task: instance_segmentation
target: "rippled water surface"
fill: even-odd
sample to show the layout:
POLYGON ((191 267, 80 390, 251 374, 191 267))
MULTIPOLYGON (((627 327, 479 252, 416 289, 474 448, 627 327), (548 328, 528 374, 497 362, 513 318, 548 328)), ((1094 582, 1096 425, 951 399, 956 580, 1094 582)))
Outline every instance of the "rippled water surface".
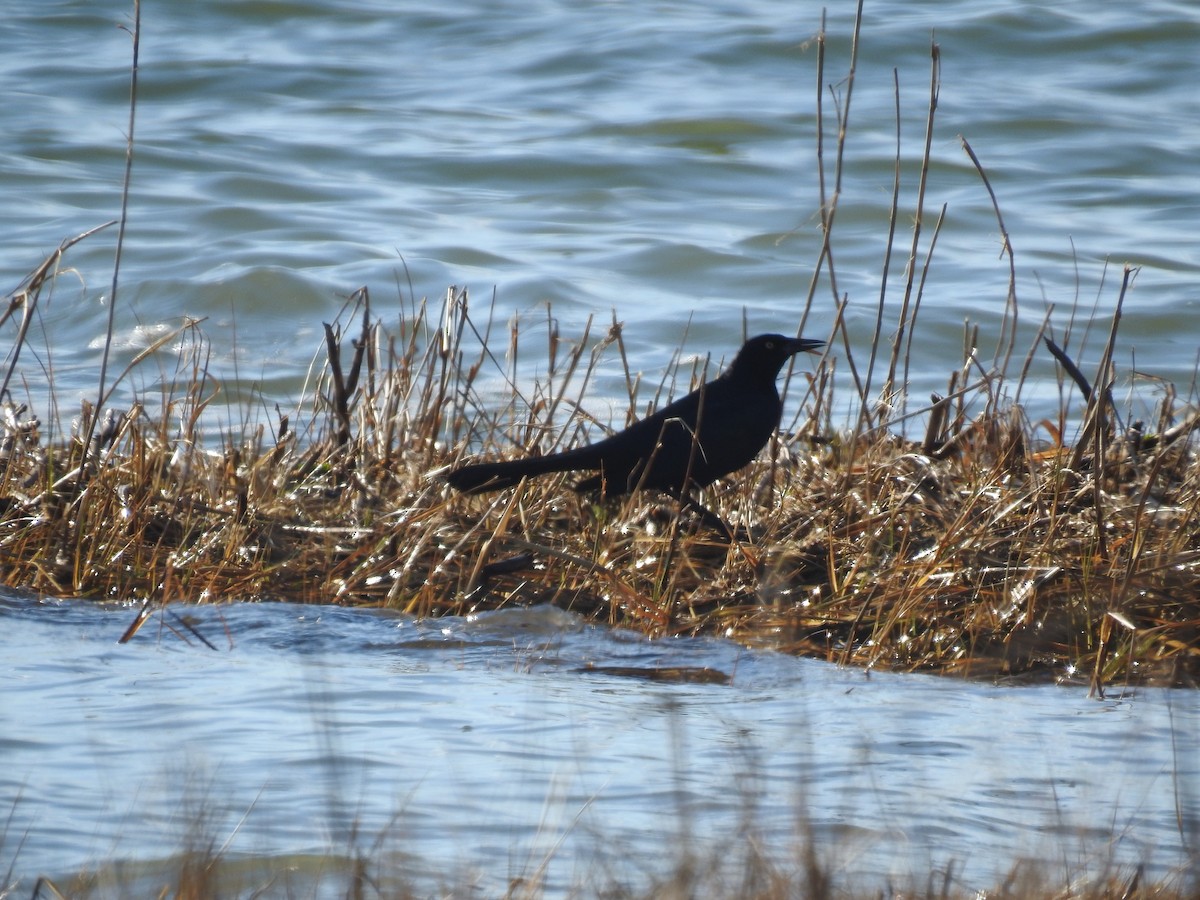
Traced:
MULTIPOLYGON (((1200 19, 1192 3, 866 2, 854 93, 845 84, 852 14, 831 8, 825 73, 817 73, 821 3, 757 0, 735 3, 410 2, 218 0, 204 3, 144 2, 129 226, 115 308, 110 299, 114 227, 73 247, 35 316, 13 388, 53 432, 94 392, 108 312, 114 310, 119 368, 189 318, 204 319, 209 368, 224 390, 209 412, 241 425, 294 402, 345 296, 362 285, 393 327, 421 299, 466 284, 481 324, 493 302, 499 347, 512 320, 538 348, 551 310, 567 338, 621 319, 631 364, 656 385, 674 349, 728 358, 743 332, 796 329, 818 255, 817 94, 825 111, 826 162, 832 167, 833 109, 851 105, 842 194, 834 236, 837 285, 818 283, 805 331, 825 338, 843 296, 852 347, 861 362, 876 318, 895 169, 899 83, 900 231, 887 287, 886 335, 897 318, 927 115, 932 38, 943 61, 919 265, 924 265, 935 216, 946 208, 924 291, 911 369, 913 397, 944 387, 961 356, 964 320, 979 324, 981 366, 993 359, 1007 292, 1008 266, 989 194, 959 143, 965 136, 985 167, 1016 253, 1020 360, 1048 309, 1060 338, 1077 304, 1071 351, 1094 365, 1124 262, 1141 266, 1126 303, 1117 366, 1189 386, 1196 358, 1200 131, 1200 19), (1089 351, 1078 347, 1095 305, 1089 351)), ((0 663, 0 800, 13 810, 0 858, 23 878, 176 853, 197 821, 235 853, 272 855, 379 847, 412 856, 414 873, 481 871, 482 896, 548 858, 551 893, 601 872, 661 872, 665 846, 729 846, 750 804, 769 853, 785 859, 807 827, 845 875, 873 879, 953 864, 961 885, 982 885, 1019 856, 1049 859, 1061 874, 1096 859, 1150 860, 1156 874, 1179 862, 1181 816, 1195 846, 1197 790, 1195 694, 1152 692, 1100 703, 1071 688, 988 686, 857 673, 706 641, 657 642, 595 630, 550 609, 424 624, 384 614, 270 605, 177 610, 118 647, 132 611, 9 598, 0 607, 6 650, 0 663), (728 680, 664 683, 619 673, 666 665, 728 680), (189 616, 212 649, 180 623, 189 616)), ((128 118, 129 8, 105 1, 47 0, 6 11, 0 174, 0 286, 9 291, 60 242, 117 216, 128 118)), ((115 402, 152 401, 189 344, 168 340, 124 382, 115 402)), ((1033 419, 1059 400, 1049 359, 1031 361, 1033 419)), ((593 382, 596 416, 623 387, 615 355, 593 382)), ((531 378, 543 360, 533 348, 524 357, 531 378)), ((16 316, 0 332, 11 347, 16 316)), ((848 381, 836 397, 854 407, 848 381)))
POLYGON ((871 675, 709 640, 651 641, 584 625, 570 614, 544 607, 426 623, 391 614, 281 604, 178 608, 152 618, 128 645, 115 643, 135 613, 81 602, 37 602, 11 597, 0 602, 0 622, 8 649, 0 666, 0 795, 12 808, 2 853, 22 878, 164 858, 192 843, 226 846, 229 857, 360 851, 376 863, 401 853, 413 879, 466 879, 486 897, 500 894, 506 877, 531 876, 545 860, 549 895, 608 876, 635 880, 665 871, 683 845, 710 857, 742 853, 751 839, 782 865, 795 861, 801 835, 808 833, 841 881, 905 883, 953 865, 956 890, 989 886, 1019 858, 1042 859, 1061 882, 1110 861, 1147 862, 1156 876, 1183 862, 1180 820, 1193 842, 1200 819, 1200 706, 1195 693, 1149 690, 1101 703, 1075 688, 983 686, 916 676, 871 675), (665 683, 647 676, 669 667, 689 670, 696 680, 665 683))
MULTIPOLYGON (((588 316, 622 319, 633 365, 657 378, 674 348, 726 359, 739 342, 743 313, 751 331, 795 329, 820 246, 816 165, 819 3, 460 3, 436 9, 425 4, 338 0, 323 2, 229 2, 144 4, 133 188, 116 321, 124 360, 187 317, 202 318, 230 398, 292 399, 344 295, 365 284, 385 319, 403 314, 412 295, 438 298, 450 284, 470 286, 481 322, 494 291, 498 324, 515 317, 534 335, 544 331, 548 302, 567 336, 579 336, 588 316)), ((991 202, 958 139, 965 135, 986 167, 1017 254, 1021 354, 1051 303, 1060 336, 1076 300, 1082 316, 1113 308, 1122 263, 1142 266, 1126 311, 1119 365, 1189 384, 1196 353, 1200 116, 1199 20, 1192 5, 1159 0, 1127 8, 1075 0, 1049 5, 1016 0, 927 4, 867 0, 853 96, 844 83, 853 18, 849 8, 830 10, 823 96, 826 115, 850 102, 849 140, 835 243, 838 287, 860 355, 874 325, 894 172, 897 77, 900 88, 902 211, 886 321, 896 322, 928 104, 931 38, 940 45, 942 65, 924 238, 943 204, 947 212, 928 276, 912 367, 914 397, 943 387, 961 355, 963 319, 981 323, 981 356, 993 358, 1009 275, 991 202)), ((60 241, 115 217, 119 207, 129 75, 128 11, 120 4, 51 0, 9 11, 3 60, 5 153, 0 160, 0 273, 11 287, 60 241)), ((112 228, 74 249, 66 263, 74 267, 37 320, 49 351, 27 363, 36 383, 53 364, 61 400, 94 383, 115 237, 112 228)), ((824 337, 833 319, 835 294, 821 282, 806 330, 824 337)), ((1043 352, 1031 370, 1040 385, 1054 373, 1043 352)), ((159 378, 153 366, 128 385, 145 391, 159 378)), ((600 379, 596 392, 619 391, 618 381, 600 379)), ((835 127, 826 121, 829 161, 835 127)))

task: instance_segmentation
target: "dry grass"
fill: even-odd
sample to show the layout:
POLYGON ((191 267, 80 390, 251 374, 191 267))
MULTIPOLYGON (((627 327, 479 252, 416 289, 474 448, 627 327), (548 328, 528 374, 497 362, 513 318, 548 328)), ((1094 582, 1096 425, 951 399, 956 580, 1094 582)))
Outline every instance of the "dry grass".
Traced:
MULTIPOLYGON (((893 884, 884 889, 850 888, 806 850, 793 866, 772 864, 752 848, 710 848, 702 860, 689 853, 665 848, 672 857, 679 856, 672 870, 654 879, 633 873, 589 872, 568 890, 546 889, 540 870, 513 876, 503 897, 507 900, 537 900, 548 895, 584 900, 658 900, 677 897, 754 900, 814 900, 894 897, 906 900, 947 900, 962 897, 1014 900, 1179 900, 1195 897, 1188 878, 1171 876, 1157 883, 1148 882, 1140 868, 1093 877, 1068 879, 1041 866, 1016 864, 999 885, 987 890, 966 890, 953 871, 931 871, 923 881, 914 876, 908 884, 893 884)), ((444 873, 432 888, 397 865, 394 871, 382 860, 333 855, 227 858, 210 848, 206 851, 191 851, 151 864, 118 866, 83 872, 64 880, 37 879, 30 897, 51 900, 120 896, 152 896, 192 900, 226 897, 281 897, 341 896, 352 898, 480 897, 479 875, 470 871, 444 873)))
MULTIPOLYGON (((1178 900, 1196 897, 1196 867, 1187 863, 1153 877, 1145 866, 1121 866, 1102 860, 1043 862, 1025 859, 997 869, 997 883, 984 889, 967 884, 960 866, 953 863, 885 874, 865 874, 852 852, 843 860, 837 848, 819 848, 803 832, 787 847, 770 847, 751 819, 739 830, 711 844, 687 836, 686 824, 680 834, 663 833, 652 848, 662 862, 650 871, 635 864, 596 859, 570 862, 555 858, 559 848, 498 872, 481 870, 460 858, 451 864, 411 857, 389 833, 377 836, 368 846, 339 852, 268 855, 235 853, 202 822, 192 828, 182 850, 171 856, 143 861, 116 860, 55 878, 7 882, 10 894, 46 900, 141 896, 193 900, 226 897, 306 897, 389 898, 497 896, 512 900, 539 900, 544 897, 617 900, 665 900, 669 898, 764 900, 879 900, 886 897, 907 900, 950 900, 964 897, 1003 900, 1178 900)), ((1059 836, 1065 849, 1070 837, 1059 836)))
MULTIPOLYGON (((356 293, 327 335, 323 364, 296 418, 254 423, 250 410, 219 439, 204 422, 223 385, 209 373, 207 343, 193 322, 149 348, 110 383, 106 348, 95 403, 84 403, 74 427, 44 435, 40 415, 13 399, 39 301, 73 238, 10 293, 0 324, 13 338, 0 390, 0 583, 50 594, 156 604, 268 599, 393 607, 424 617, 516 604, 554 603, 602 622, 660 635, 708 632, 842 663, 982 676, 1068 677, 1089 680, 1095 690, 1124 681, 1193 685, 1200 674, 1200 471, 1192 438, 1198 414, 1160 385, 1151 424, 1125 422, 1112 401, 1121 308, 1134 272, 1126 270, 1106 342, 1089 378, 1053 338, 1051 310, 1023 359, 1016 355, 1018 278, 1003 219, 992 195, 1011 275, 994 361, 984 363, 970 327, 947 393, 926 407, 907 394, 909 357, 941 219, 924 210, 940 69, 933 45, 926 133, 915 209, 900 211, 901 147, 887 247, 897 245, 897 222, 913 221, 900 302, 880 293, 873 337, 866 347, 847 333, 832 249, 853 88, 861 5, 846 78, 838 83, 832 126, 825 122, 825 32, 817 36, 816 112, 822 246, 797 327, 807 332, 818 288, 830 290, 830 350, 810 375, 788 377, 795 418, 759 462, 711 490, 705 501, 741 531, 731 547, 662 498, 644 495, 600 509, 550 477, 484 499, 454 496, 437 475, 467 455, 547 451, 625 424, 705 376, 694 367, 644 391, 628 368, 617 321, 601 336, 561 340, 552 318, 546 345, 534 350, 513 326, 505 346, 476 330, 464 292, 451 288, 439 308, 413 303, 390 333, 372 313, 366 288, 356 293), (1067 386, 1058 415, 1031 423, 1020 403, 1031 361, 1053 357, 1067 386), (109 400, 130 371, 161 364, 164 346, 179 351, 154 404, 113 413, 109 400), (621 422, 591 415, 587 389, 595 370, 624 369, 630 404, 621 422), (545 376, 532 386, 513 375, 532 352, 545 376), (850 424, 833 421, 850 396, 857 411, 850 424)), ((983 166, 965 139, 962 145, 991 194, 983 166)), ((879 284, 892 284, 889 249, 879 284)))
MULTIPOLYGON (((740 532, 732 547, 666 498, 645 494, 601 508, 572 493, 562 477, 543 478, 495 495, 459 497, 437 475, 469 453, 509 454, 570 444, 598 431, 587 412, 586 387, 595 368, 624 364, 619 324, 593 345, 586 334, 569 343, 552 333, 541 358, 547 376, 529 389, 514 384, 505 398, 479 394, 481 374, 493 387, 506 368, 475 336, 465 291, 451 290, 435 316, 421 304, 392 335, 372 315, 365 290, 345 310, 356 340, 329 328, 325 364, 299 435, 285 418, 217 449, 203 447, 202 412, 221 388, 203 368, 208 348, 193 328, 172 393, 154 414, 138 406, 98 424, 90 445, 87 404, 71 438, 50 443, 31 414, 8 404, 0 463, 0 578, 5 584, 51 594, 145 603, 267 600, 388 606, 419 616, 457 614, 514 604, 553 603, 599 621, 656 635, 710 633, 841 663, 986 676, 1087 677, 1098 687, 1128 680, 1190 685, 1200 671, 1197 515, 1200 468, 1191 440, 1192 424, 1166 395, 1153 433, 1120 426, 1103 389, 1078 410, 1084 436, 1072 447, 1047 441, 1004 396, 1019 389, 994 370, 932 417, 922 440, 904 439, 878 411, 854 430, 833 430, 828 415, 836 383, 832 356, 790 386, 802 409, 790 431, 753 466, 711 490, 706 500, 740 532)), ((528 353, 514 330, 506 347, 508 361, 528 353)), ((627 418, 645 412, 632 399, 627 418)))
MULTIPOLYGON (((269 600, 391 607, 418 616, 458 615, 515 604, 553 603, 599 622, 659 635, 710 633, 838 663, 985 678, 1072 678, 1100 691, 1124 682, 1195 686, 1200 673, 1200 464, 1192 436, 1200 418, 1170 387, 1155 386, 1149 425, 1127 421, 1112 400, 1122 302, 1133 273, 1126 271, 1104 348, 1087 377, 1054 337, 1051 312, 1023 357, 1016 354, 1016 271, 997 204, 1011 276, 995 359, 985 364, 971 330, 945 396, 926 405, 907 394, 909 356, 941 217, 925 232, 926 141, 916 210, 893 209, 889 249, 899 221, 914 221, 902 299, 893 305, 881 294, 872 341, 850 339, 831 251, 854 78, 853 57, 836 103, 836 148, 817 154, 823 245, 797 327, 818 338, 807 324, 818 286, 830 290, 829 352, 810 373, 790 375, 788 392, 795 415, 757 463, 710 489, 705 501, 739 533, 732 546, 666 498, 643 494, 602 508, 572 493, 563 477, 543 478, 492 496, 452 494, 437 475, 469 455, 545 452, 623 425, 706 377, 695 365, 645 390, 627 364, 618 322, 597 339, 587 330, 564 341, 552 321, 544 347, 513 327, 501 340, 473 316, 465 291, 450 288, 442 304, 413 304, 390 331, 360 289, 332 327, 300 413, 214 429, 210 410, 225 386, 211 374, 204 333, 191 322, 142 353, 111 383, 102 370, 96 403, 84 402, 72 427, 57 423, 53 382, 49 409, 35 409, 24 364, 40 301, 74 240, 68 241, 6 298, 0 329, 11 341, 0 388, 0 584, 48 594, 125 601, 140 607, 126 638, 161 604, 269 600), (1031 360, 1054 357, 1067 387, 1057 414, 1031 422, 1020 402, 1031 360), (630 403, 623 416, 596 415, 588 385, 600 370, 624 370, 630 403), (144 367, 160 367, 152 380, 168 386, 118 412, 112 406, 123 379, 144 367), (532 354, 544 376, 533 385, 514 375, 532 354), (856 411, 848 423, 834 419, 849 397, 856 411)), ((311 883, 337 881, 347 896, 415 896, 377 857, 241 860, 230 870, 216 844, 201 842, 151 876, 159 896, 205 897, 260 890, 309 896, 311 883)), ((793 869, 773 866, 750 841, 740 848, 676 848, 679 865, 660 882, 630 888, 624 873, 577 896, 838 897, 826 865, 801 841, 793 869)), ((1067 883, 1020 866, 987 897, 1192 897, 1194 872, 1173 884, 1143 885, 1135 872, 1067 883)), ((70 897, 129 892, 96 871, 63 886, 70 897)), ((817 142, 824 144, 825 35, 818 37, 817 142)), ((895 896, 957 896, 951 872, 895 896)), ((510 897, 540 897, 539 871, 512 881, 510 897)), ((928 121, 931 136, 938 90, 938 53, 934 46, 928 121)), ((34 896, 59 894, 44 880, 34 896)))

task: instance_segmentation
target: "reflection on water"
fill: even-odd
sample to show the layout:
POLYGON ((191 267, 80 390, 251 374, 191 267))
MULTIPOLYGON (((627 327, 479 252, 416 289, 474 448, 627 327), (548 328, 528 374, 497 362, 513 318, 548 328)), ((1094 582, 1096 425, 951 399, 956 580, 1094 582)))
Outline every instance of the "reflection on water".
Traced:
POLYGON ((472 618, 422 622, 384 612, 278 605, 175 608, 150 620, 128 646, 114 643, 134 614, 79 602, 38 602, 9 597, 0 607, 7 648, 0 684, 0 784, 13 812, 0 861, 25 879, 123 860, 155 860, 182 849, 195 827, 232 854, 364 853, 374 860, 400 853, 413 877, 473 871, 484 896, 501 891, 508 877, 546 865, 550 895, 598 870, 633 875, 661 871, 682 841, 734 855, 749 826, 767 854, 794 861, 800 834, 809 834, 845 878, 895 881, 951 865, 964 888, 988 886, 1018 858, 1044 859, 1063 877, 1111 859, 1149 863, 1157 875, 1181 861, 1180 819, 1189 841, 1198 834, 1200 767, 1194 749, 1200 725, 1197 694, 1153 690, 1099 703, 1075 688, 986 686, 917 676, 871 675, 708 640, 655 640, 591 627, 554 608, 504 611, 472 618), (640 671, 669 677, 625 677, 640 671))

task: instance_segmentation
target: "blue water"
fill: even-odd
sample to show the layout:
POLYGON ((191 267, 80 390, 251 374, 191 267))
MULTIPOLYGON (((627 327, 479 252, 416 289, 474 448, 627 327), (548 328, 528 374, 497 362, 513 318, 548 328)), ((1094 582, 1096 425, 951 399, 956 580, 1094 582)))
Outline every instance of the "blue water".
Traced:
MULTIPOLYGON (((743 315, 750 331, 796 329, 819 253, 816 96, 824 97, 826 162, 832 168, 836 106, 846 104, 851 10, 830 11, 823 87, 818 83, 816 42, 823 6, 815 2, 704 4, 461 3, 444 10, 391 2, 239 3, 144 4, 130 217, 116 312, 118 359, 123 362, 189 317, 203 318, 211 372, 255 410, 295 401, 311 359, 322 352, 321 328, 354 288, 369 287, 378 313, 393 324, 420 297, 440 298, 450 284, 470 287, 482 323, 494 298, 499 350, 513 318, 539 349, 549 304, 566 337, 579 338, 589 316, 625 321, 629 358, 656 385, 674 349, 726 359, 740 341, 743 315)), ((917 406, 960 365, 964 319, 980 325, 979 356, 985 367, 996 357, 1009 275, 991 202, 958 137, 967 137, 987 170, 1016 253, 1019 361, 1051 305, 1053 331, 1062 342, 1075 315, 1071 352, 1092 372, 1125 262, 1141 266, 1125 312, 1116 362, 1142 408, 1158 398, 1146 376, 1166 377, 1188 392, 1194 367, 1197 249, 1192 237, 1200 199, 1193 149, 1200 144, 1200 100, 1194 90, 1200 22, 1188 3, 1154 2, 1100 10, 1086 1, 917 4, 890 1, 866 3, 834 245, 838 294, 846 296, 850 349, 862 368, 880 294, 896 148, 896 86, 899 82, 901 179, 899 229, 886 297, 884 337, 896 330, 928 106, 931 39, 943 62, 919 266, 924 264, 937 213, 946 206, 918 323, 910 389, 917 406), (1100 319, 1079 347, 1094 306, 1100 319)), ((0 279, 12 287, 62 240, 117 216, 128 119, 129 7, 62 1, 10 10, 4 59, 6 155, 0 161, 0 279)), ((40 390, 52 365, 61 418, 70 419, 79 393, 93 394, 107 308, 115 228, 72 249, 54 295, 40 310, 22 371, 44 420, 54 416, 40 390)), ((117 402, 154 391, 189 342, 172 341, 128 380, 117 402)), ((1059 404, 1053 363, 1039 350, 1024 394, 1035 420, 1059 404)), ((824 277, 808 312, 806 332, 827 337, 837 303, 824 277)), ((595 383, 597 415, 622 383, 615 355, 595 383)), ((843 374, 835 400, 850 415, 858 401, 843 374)), ((526 352, 531 379, 541 352, 526 352)))
POLYGON ((76 869, 135 872, 132 861, 161 861, 189 846, 224 847, 228 859, 362 852, 376 866, 400 854, 412 883, 473 883, 484 896, 498 896, 507 877, 532 877, 544 861, 546 896, 617 877, 634 881, 666 873, 685 848, 707 859, 741 859, 751 842, 788 872, 808 839, 841 885, 924 884, 928 872, 952 870, 956 893, 995 886, 1017 861, 1041 861, 1055 885, 1102 872, 1106 865, 1147 863, 1150 876, 1165 877, 1185 862, 1200 825, 1200 694, 1150 689, 1100 702, 1077 688, 987 686, 920 676, 871 675, 711 640, 657 640, 585 625, 573 615, 546 607, 424 622, 388 613, 280 604, 180 607, 153 616, 129 644, 116 644, 135 612, 81 602, 36 602, 9 595, 0 604, 7 650, 0 666, 0 797, 9 820, 0 857, 27 885, 40 873, 62 880, 76 869), (643 676, 667 666, 707 671, 707 682, 664 683, 643 676))
MULTIPOLYGON (((130 646, 115 645, 132 611, 9 600, 1 607, 7 648, 0 666, 0 814, 13 809, 0 860, 23 878, 173 854, 199 811, 239 855, 342 851, 371 840, 424 862, 415 873, 481 871, 486 896, 505 873, 528 872, 548 855, 551 895, 609 865, 656 873, 685 825, 699 847, 726 846, 751 798, 772 854, 785 858, 809 826, 824 851, 845 854, 839 872, 870 881, 954 863, 964 888, 992 885, 996 870, 1025 855, 1051 860, 1063 879, 1112 853, 1161 873, 1179 861, 1178 801, 1195 846, 1196 774, 1196 699, 1155 691, 1100 704, 1069 688, 992 687, 849 672, 709 641, 650 643, 541 610, 425 624, 367 612, 270 606, 188 610, 217 650, 148 625, 130 646), (732 684, 662 684, 588 669, 665 663, 724 671, 732 684)), ((827 189, 833 189, 834 109, 846 105, 851 12, 830 10, 825 75, 816 74, 821 3, 535 3, 256 2, 144 3, 129 224, 115 308, 110 297, 115 227, 72 247, 36 310, 12 388, 54 435, 95 392, 108 313, 115 314, 116 371, 188 318, 203 319, 203 363, 224 389, 208 413, 237 425, 293 406, 346 295, 363 285, 393 328, 419 300, 465 284, 500 350, 514 321, 524 336, 522 379, 543 371, 548 308, 567 339, 621 319, 631 364, 656 386, 673 351, 728 359, 743 332, 797 328, 818 257, 817 95, 823 99, 827 189)), ((947 207, 928 273, 909 373, 915 405, 960 367, 965 322, 980 325, 978 360, 987 369, 1001 340, 1009 277, 993 205, 958 136, 966 137, 985 167, 1016 255, 1019 365, 1048 313, 1053 332, 1091 372, 1126 262, 1139 265, 1118 341, 1119 401, 1145 416, 1167 378, 1189 396, 1196 359, 1200 116, 1200 19, 1190 3, 880 2, 866 3, 833 248, 838 294, 824 274, 807 309, 806 334, 828 338, 844 296, 849 353, 863 367, 881 291, 900 111, 900 216, 884 311, 885 337, 897 326, 927 115, 932 39, 943 61, 918 266, 924 266, 936 215, 947 207)), ((60 242, 118 216, 127 135, 131 7, 50 0, 6 10, 0 175, 0 287, 11 290, 60 242)), ((147 402, 188 367, 191 338, 170 339, 124 379, 113 403, 147 402)), ((1034 422, 1058 408, 1057 372, 1038 350, 1023 397, 1034 422)), ((592 382, 592 412, 600 418, 625 384, 614 352, 592 382)), ((834 403, 851 416, 858 404, 838 336, 834 403)), ((0 327, 10 348, 17 319, 0 327)))

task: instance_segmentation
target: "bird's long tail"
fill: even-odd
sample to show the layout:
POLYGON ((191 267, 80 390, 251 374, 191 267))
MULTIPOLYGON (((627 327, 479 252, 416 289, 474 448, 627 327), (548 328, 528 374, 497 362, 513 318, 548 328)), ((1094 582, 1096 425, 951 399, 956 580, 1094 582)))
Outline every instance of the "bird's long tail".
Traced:
POLYGON ((517 485, 523 478, 590 467, 591 460, 582 458, 576 450, 567 452, 500 462, 488 462, 464 465, 453 470, 445 476, 446 482, 460 492, 472 494, 502 489, 517 485))

